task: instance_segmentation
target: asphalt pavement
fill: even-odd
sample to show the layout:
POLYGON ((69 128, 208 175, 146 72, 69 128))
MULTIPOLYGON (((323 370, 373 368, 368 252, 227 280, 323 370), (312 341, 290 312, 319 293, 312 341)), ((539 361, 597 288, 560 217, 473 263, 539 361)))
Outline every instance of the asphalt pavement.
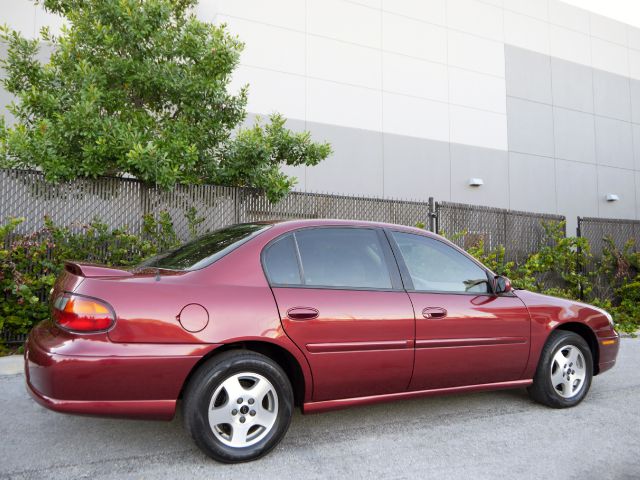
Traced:
POLYGON ((171 422, 132 421, 70 416, 47 411, 31 400, 25 389, 23 374, 0 368, 0 478, 21 479, 247 479, 385 478, 482 479, 511 478, 538 479, 640 479, 640 339, 623 339, 618 364, 613 370, 595 378, 589 395, 577 408, 561 410, 550 409, 531 402, 523 390, 481 393, 412 400, 306 416, 296 413, 287 436, 275 450, 262 460, 238 465, 221 465, 203 455, 186 435, 180 415, 171 422))

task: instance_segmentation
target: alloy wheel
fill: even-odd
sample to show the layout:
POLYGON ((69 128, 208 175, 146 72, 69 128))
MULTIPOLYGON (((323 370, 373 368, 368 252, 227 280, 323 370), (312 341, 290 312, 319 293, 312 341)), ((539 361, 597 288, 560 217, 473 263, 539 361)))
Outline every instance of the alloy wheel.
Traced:
POLYGON ((554 355, 551 363, 550 374, 551 382, 556 392, 562 397, 566 399, 571 398, 579 394, 585 384, 586 373, 586 364, 584 356, 582 352, 577 346, 571 345, 564 345, 554 355))
POLYGON ((208 414, 209 424, 215 436, 223 443, 231 447, 240 448, 252 445, 263 439, 272 429, 277 420, 278 412, 278 396, 272 383, 260 374, 249 372, 242 372, 231 376, 224 380, 215 390, 210 402, 208 414))

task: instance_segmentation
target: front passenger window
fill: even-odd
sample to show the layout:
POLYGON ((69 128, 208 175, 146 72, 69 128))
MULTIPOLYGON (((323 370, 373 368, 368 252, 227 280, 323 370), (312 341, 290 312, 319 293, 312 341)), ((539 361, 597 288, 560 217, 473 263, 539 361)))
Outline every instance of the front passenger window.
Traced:
POLYGON ((470 259, 445 243, 429 237, 401 232, 393 232, 393 236, 399 248, 410 275, 415 290, 433 292, 470 293, 486 293, 490 291, 486 271, 470 259))

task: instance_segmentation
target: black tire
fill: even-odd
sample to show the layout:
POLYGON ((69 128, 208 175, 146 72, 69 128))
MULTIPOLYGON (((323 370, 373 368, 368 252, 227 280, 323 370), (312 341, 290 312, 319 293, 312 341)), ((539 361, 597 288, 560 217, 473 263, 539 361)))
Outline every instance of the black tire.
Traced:
MULTIPOLYGON (((591 384, 593 373, 593 364, 592 353, 586 341, 578 334, 568 331, 553 331, 549 337, 542 351, 533 383, 527 390, 530 396, 534 401, 553 408, 565 408, 572 407, 580 403, 588 393, 591 384), (585 376, 572 396, 565 398, 554 385, 552 378, 552 373, 565 366, 554 362, 554 358, 559 351, 563 351, 563 356, 570 347, 577 347, 583 356, 585 376)), ((558 373, 564 376, 564 370, 558 373)), ((572 369, 567 363, 567 368, 572 369)), ((571 391, 566 393, 571 396, 571 391)))
MULTIPOLYGON (((216 355, 199 367, 189 382, 184 394, 183 410, 185 427, 199 448, 206 454, 217 461, 225 463, 236 463, 254 460, 268 453, 278 444, 287 432, 292 416, 294 401, 293 392, 289 379, 279 365, 269 358, 258 353, 245 350, 233 350, 216 355), (277 396, 277 414, 275 422, 264 438, 254 444, 243 447, 226 445, 213 430, 209 422, 208 411, 214 394, 224 381, 236 374, 245 372, 255 373, 267 379, 271 384, 277 396)), ((248 422, 252 419, 245 413, 248 422)))

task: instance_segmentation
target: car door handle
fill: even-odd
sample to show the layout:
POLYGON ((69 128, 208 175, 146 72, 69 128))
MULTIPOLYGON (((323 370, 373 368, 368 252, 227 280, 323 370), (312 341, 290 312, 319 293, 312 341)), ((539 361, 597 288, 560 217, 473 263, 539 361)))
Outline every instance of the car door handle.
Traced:
POLYGON ((443 318, 447 316, 447 310, 443 308, 439 307, 427 307, 422 310, 422 314, 424 318, 431 319, 438 319, 443 318))
POLYGON ((317 318, 319 316, 319 312, 317 309, 308 307, 295 307, 287 310, 287 317, 294 320, 309 320, 317 318))

